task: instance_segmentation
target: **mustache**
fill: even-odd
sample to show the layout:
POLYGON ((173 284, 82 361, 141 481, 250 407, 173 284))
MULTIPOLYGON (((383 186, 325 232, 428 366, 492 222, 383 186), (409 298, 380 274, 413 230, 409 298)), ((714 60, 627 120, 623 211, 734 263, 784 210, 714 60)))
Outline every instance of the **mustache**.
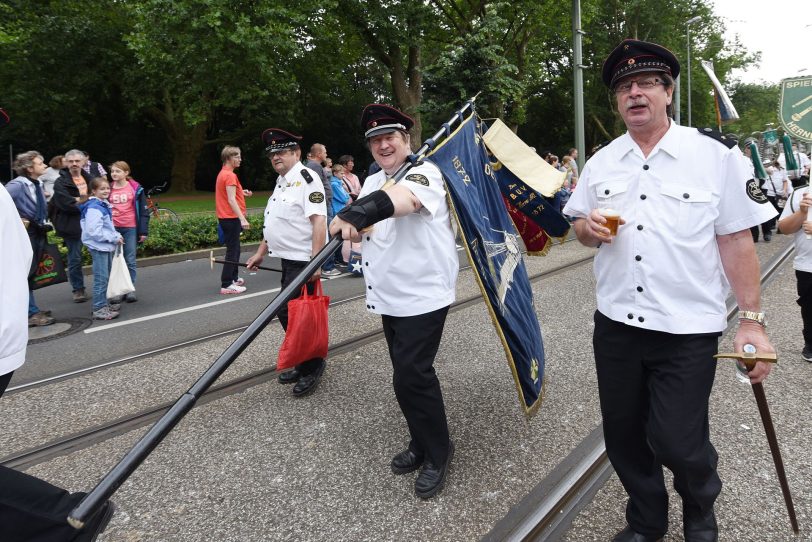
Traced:
POLYGON ((648 106, 649 104, 645 98, 633 98, 635 99, 630 99, 626 101, 625 107, 627 110, 633 107, 638 106, 648 106))

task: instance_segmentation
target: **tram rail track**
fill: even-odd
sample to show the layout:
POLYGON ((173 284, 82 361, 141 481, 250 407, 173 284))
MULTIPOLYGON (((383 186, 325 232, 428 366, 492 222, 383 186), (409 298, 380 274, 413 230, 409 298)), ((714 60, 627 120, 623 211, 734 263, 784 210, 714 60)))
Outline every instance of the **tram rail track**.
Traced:
MULTIPOLYGON (((519 502, 481 539, 486 542, 509 541, 532 541, 549 542, 560 540, 568 530, 574 518, 591 502, 595 495, 612 474, 613 470, 607 456, 601 425, 598 425, 537 485, 519 502)), ((761 269, 761 286, 768 282, 794 252, 794 245, 790 244, 761 269)), ((728 333, 738 311, 738 307, 732 295, 727 300, 728 333)))
MULTIPOLYGON (((117 418, 71 434, 54 439, 39 446, 12 453, 0 459, 0 464, 10 468, 23 469, 91 446, 149 424, 161 417, 175 403, 173 399, 122 417, 117 418)), ((239 393, 254 386, 265 383, 277 376, 275 365, 214 386, 198 401, 198 405, 206 403, 239 393)), ((245 326, 177 344, 77 371, 28 384, 27 389, 75 377, 88 372, 126 363, 151 355, 177 349, 242 331, 245 326)), ((330 346, 328 356, 337 356, 351 352, 367 344, 384 339, 381 327, 342 341, 330 346)), ((595 255, 590 255, 529 276, 531 282, 536 282, 556 276, 592 261, 595 255)), ((455 301, 450 310, 452 313, 484 302, 480 293, 455 301)), ((336 304, 363 299, 362 295, 342 300, 336 304)), ((19 385, 15 390, 22 391, 27 388, 19 385)))

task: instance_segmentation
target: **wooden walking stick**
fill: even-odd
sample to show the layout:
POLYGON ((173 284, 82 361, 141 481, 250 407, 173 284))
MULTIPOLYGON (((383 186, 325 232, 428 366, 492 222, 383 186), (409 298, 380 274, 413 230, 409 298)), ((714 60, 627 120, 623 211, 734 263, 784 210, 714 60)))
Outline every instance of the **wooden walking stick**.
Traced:
MULTIPOLYGON (((229 264, 236 265, 242 267, 249 267, 244 263, 235 261, 214 259, 216 258, 211 250, 210 255, 210 264, 212 271, 214 268, 214 264, 229 264)), ((265 270, 277 272, 282 272, 282 270, 280 269, 268 267, 258 265, 254 268, 265 270)))
MULTIPOLYGON (((793 503, 773 423, 762 383, 751 384, 761 418, 764 426, 767 439, 789 516, 792 529, 796 535, 800 532, 793 503)), ((727 353, 714 355, 716 359, 728 358, 735 359, 746 367, 748 371, 752 370, 758 361, 773 363, 777 363, 777 355, 773 353, 765 353, 757 354, 755 346, 751 344, 746 344, 741 353, 727 353)))

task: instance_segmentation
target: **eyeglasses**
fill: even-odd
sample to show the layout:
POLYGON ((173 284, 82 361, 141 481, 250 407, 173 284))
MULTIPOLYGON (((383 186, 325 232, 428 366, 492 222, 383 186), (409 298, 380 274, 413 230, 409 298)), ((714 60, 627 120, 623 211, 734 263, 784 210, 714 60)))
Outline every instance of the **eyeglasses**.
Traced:
POLYGON ((626 80, 615 85, 614 92, 617 94, 624 94, 631 91, 632 85, 636 83, 639 89, 644 90, 649 90, 653 88, 658 84, 663 84, 664 81, 655 77, 648 77, 643 79, 631 80, 626 80))

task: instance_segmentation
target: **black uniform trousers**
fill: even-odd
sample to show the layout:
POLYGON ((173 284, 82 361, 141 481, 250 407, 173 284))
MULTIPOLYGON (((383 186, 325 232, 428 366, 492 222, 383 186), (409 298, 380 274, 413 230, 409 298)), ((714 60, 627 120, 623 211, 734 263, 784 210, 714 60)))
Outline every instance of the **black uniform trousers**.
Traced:
MULTIPOLYGON (((281 287, 283 289, 288 285, 293 282, 300 273, 307 265, 309 261, 300 261, 281 259, 281 266, 282 270, 281 287)), ((317 371, 325 361, 323 358, 314 358, 305 361, 296 367, 303 376, 317 371)), ((284 330, 287 330, 288 318, 288 307, 286 303, 280 310, 277 316, 284 330)), ((307 290, 310 295, 314 292, 315 283, 307 283, 307 290)), ((291 299, 297 298, 301 296, 301 291, 298 291, 291 299)))
POLYGON ((441 340, 445 321, 449 306, 425 314, 405 317, 382 315, 382 324, 393 367, 393 386, 397 400, 408 425, 411 438, 409 448, 418 455, 425 455, 434 465, 441 466, 445 464, 449 451, 449 433, 441 389, 433 365, 441 340))
MULTIPOLYGON (((84 497, 85 493, 72 493, 32 476, 0 465, 0 539, 4 542, 60 542, 72 540, 77 536, 78 532, 67 524, 66 517, 84 497)), ((12 373, 0 376, 0 397, 11 379, 12 373)))
POLYGON ((803 325, 803 334, 805 346, 812 348, 812 273, 803 271, 795 270, 797 282, 797 291, 798 297, 797 302, 801 309, 801 313, 803 325))
MULTIPOLYGON (((225 256, 225 260, 237 262, 240 260, 240 235, 242 228, 239 218, 220 218, 218 221, 223 233, 224 244, 226 248, 225 256)), ((238 270, 238 266, 234 264, 223 264, 221 272, 221 287, 225 288, 234 282, 239 278, 238 270)))
POLYGON ((636 328, 610 319, 596 310, 593 341, 607 454, 629 496, 626 511, 627 522, 637 533, 661 537, 668 529, 668 498, 662 467, 666 467, 674 473, 674 486, 683 500, 683 511, 695 515, 709 513, 721 489, 721 481, 716 470, 718 455, 709 440, 708 405, 717 364, 712 356, 717 353, 719 333, 679 335, 636 328))

